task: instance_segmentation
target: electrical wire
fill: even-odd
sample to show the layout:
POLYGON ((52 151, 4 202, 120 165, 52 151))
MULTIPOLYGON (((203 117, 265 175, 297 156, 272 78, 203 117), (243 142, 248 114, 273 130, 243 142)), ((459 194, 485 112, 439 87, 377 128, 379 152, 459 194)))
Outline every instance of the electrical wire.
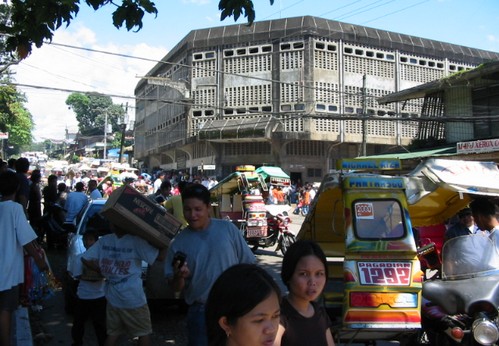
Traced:
MULTIPOLYGON (((242 78, 254 79, 273 83, 286 84, 296 87, 303 88, 310 88, 316 90, 321 90, 333 93, 342 93, 349 96, 361 96, 361 92, 356 93, 344 92, 337 90, 332 90, 328 88, 323 88, 300 85, 296 85, 295 83, 286 83, 281 81, 245 75, 210 69, 205 69, 184 64, 161 61, 124 54, 115 53, 99 50, 63 44, 52 42, 51 45, 60 46, 73 49, 77 49, 122 57, 136 59, 153 62, 185 67, 190 69, 195 68, 202 70, 241 77, 242 78)), ((55 91, 72 92, 85 92, 83 91, 50 87, 45 87, 22 84, 18 84, 16 85, 27 87, 42 89, 47 89, 55 91)), ((102 94, 104 95, 126 99, 142 100, 159 101, 156 99, 152 100, 144 98, 138 98, 133 96, 129 96, 109 94, 102 94)), ((186 102, 176 102, 169 100, 158 100, 161 102, 182 105, 186 105, 186 102)), ((208 105, 203 105, 199 104, 194 106, 205 108, 206 106, 220 110, 226 109, 221 107, 215 107, 208 105)), ((370 98, 378 97, 378 96, 370 94, 366 96, 370 98)), ((379 2, 379 1, 371 3, 371 5, 379 2)), ((418 5, 416 4, 409 6, 412 7, 418 5)))

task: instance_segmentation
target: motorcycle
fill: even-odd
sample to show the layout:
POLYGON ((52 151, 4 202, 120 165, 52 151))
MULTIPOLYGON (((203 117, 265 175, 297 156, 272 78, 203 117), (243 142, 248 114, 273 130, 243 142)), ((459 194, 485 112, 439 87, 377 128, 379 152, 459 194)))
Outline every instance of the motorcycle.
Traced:
POLYGON ((498 345, 499 335, 499 252, 497 246, 488 236, 480 234, 457 237, 447 241, 442 250, 442 264, 440 278, 436 279, 431 279, 423 283, 422 295, 426 300, 423 305, 423 330, 426 335, 427 344, 436 345, 498 345))
POLYGON ((245 231, 244 236, 248 244, 254 253, 260 246, 261 248, 272 247, 277 243, 276 252, 280 250, 283 255, 285 254, 290 245, 296 241, 295 236, 289 229, 288 225, 292 222, 285 210, 284 212, 273 215, 273 214, 267 211, 267 232, 266 236, 258 237, 247 237, 247 233, 245 231))

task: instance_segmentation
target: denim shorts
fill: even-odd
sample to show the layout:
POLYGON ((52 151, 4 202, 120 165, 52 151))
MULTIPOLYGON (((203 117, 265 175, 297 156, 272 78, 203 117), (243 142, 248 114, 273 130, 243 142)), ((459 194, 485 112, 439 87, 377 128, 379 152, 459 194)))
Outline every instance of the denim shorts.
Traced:
POLYGON ((188 339, 188 346, 206 346, 208 345, 206 325, 205 316, 205 305, 200 303, 195 303, 190 305, 188 310, 187 317, 188 339))
POLYGON ((7 311, 11 312, 15 311, 18 307, 19 303, 19 293, 20 287, 21 286, 17 285, 9 289, 2 291, 0 291, 0 311, 7 311))

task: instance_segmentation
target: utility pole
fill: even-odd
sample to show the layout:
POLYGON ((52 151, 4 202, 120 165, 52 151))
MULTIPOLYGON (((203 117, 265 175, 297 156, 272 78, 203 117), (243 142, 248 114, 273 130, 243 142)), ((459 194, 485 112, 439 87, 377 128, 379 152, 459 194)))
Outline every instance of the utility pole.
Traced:
POLYGON ((363 77, 362 98, 362 148, 361 155, 366 157, 367 153, 367 120, 366 122, 367 114, 367 101, 366 78, 366 74, 364 74, 363 77))
POLYGON ((104 138, 103 143, 104 141, 104 146, 103 159, 106 160, 107 156, 107 130, 108 124, 107 126, 108 118, 108 114, 106 109, 105 113, 105 117, 104 134, 104 138))
POLYGON ((128 111, 128 103, 127 101, 126 105, 124 118, 122 122, 119 126, 120 126, 121 134, 121 138, 119 156, 118 163, 121 164, 123 155, 124 145, 126 130, 127 123, 128 117, 127 115, 128 111))

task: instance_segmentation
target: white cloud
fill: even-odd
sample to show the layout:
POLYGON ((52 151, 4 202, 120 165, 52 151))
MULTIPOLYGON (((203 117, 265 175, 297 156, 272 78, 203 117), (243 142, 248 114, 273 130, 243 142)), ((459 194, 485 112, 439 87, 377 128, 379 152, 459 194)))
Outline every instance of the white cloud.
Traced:
MULTIPOLYGON (((33 51, 32 55, 15 68, 16 73, 15 77, 16 83, 81 91, 94 91, 114 95, 133 96, 135 86, 139 80, 136 76, 145 75, 156 63, 142 60, 53 45, 46 44, 41 48, 33 51)), ((66 92, 20 87, 28 99, 27 107, 33 116, 35 124, 34 136, 37 141, 48 138, 55 139, 60 139, 64 138, 66 128, 71 132, 77 132, 77 123, 73 112, 66 106, 65 101, 71 92, 66 92)), ((65 31, 57 31, 52 42, 73 46, 137 57, 159 60, 167 53, 166 47, 152 46, 144 43, 135 45, 120 45, 109 42, 99 42, 98 37, 95 32, 83 26, 76 26, 65 31)), ((124 103, 129 102, 129 106, 134 106, 133 99, 112 98, 115 103, 124 103)), ((129 112, 130 118, 134 117, 133 107, 129 112)))
POLYGON ((489 41, 493 43, 499 43, 499 37, 496 36, 492 34, 491 34, 487 35, 488 42, 489 41))

